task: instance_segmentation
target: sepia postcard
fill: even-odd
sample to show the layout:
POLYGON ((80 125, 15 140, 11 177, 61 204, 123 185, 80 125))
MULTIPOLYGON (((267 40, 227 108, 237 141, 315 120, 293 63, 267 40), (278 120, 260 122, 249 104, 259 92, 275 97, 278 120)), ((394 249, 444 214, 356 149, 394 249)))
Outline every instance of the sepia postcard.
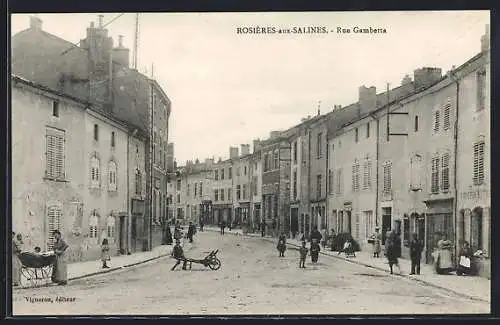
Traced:
POLYGON ((13 315, 180 315, 184 316, 387 315, 490 314, 491 274, 490 11, 406 11, 185 13, 104 13, 12 14, 11 19, 12 224, 11 281, 13 315))

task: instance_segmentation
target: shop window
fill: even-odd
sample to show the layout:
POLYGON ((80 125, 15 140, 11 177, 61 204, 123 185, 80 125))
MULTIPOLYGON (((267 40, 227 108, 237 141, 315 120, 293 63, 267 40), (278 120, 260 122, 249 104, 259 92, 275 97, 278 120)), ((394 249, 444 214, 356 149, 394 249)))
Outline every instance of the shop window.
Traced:
POLYGON ((476 208, 472 210, 471 217, 471 240, 470 244, 473 251, 480 250, 484 249, 482 244, 483 240, 482 231, 483 226, 482 222, 483 216, 483 209, 479 207, 476 207, 476 208))

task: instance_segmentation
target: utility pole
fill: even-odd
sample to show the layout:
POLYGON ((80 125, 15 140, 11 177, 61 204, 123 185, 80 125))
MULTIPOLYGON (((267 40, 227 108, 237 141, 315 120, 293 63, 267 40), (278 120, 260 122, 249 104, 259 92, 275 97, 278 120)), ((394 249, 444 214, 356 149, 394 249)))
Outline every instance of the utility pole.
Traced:
POLYGON ((134 42, 133 55, 133 67, 136 71, 137 70, 138 60, 138 51, 139 31, 139 13, 136 13, 135 20, 134 42))
POLYGON ((149 202, 150 200, 149 209, 149 246, 149 250, 152 250, 153 245, 152 244, 153 216, 154 209, 153 204, 153 190, 154 186, 153 183, 154 179, 153 175, 154 153, 154 121, 154 98, 154 89, 152 81, 150 84, 150 103, 149 134, 149 162, 148 166, 149 172, 149 202))

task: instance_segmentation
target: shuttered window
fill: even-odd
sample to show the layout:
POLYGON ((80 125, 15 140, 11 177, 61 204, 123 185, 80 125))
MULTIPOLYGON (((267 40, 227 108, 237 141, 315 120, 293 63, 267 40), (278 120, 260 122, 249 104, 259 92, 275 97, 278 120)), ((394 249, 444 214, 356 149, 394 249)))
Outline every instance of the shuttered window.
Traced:
POLYGON ((438 110, 437 109, 434 113, 433 130, 434 132, 438 132, 440 127, 440 111, 438 110))
POLYGON ((360 186, 359 163, 357 159, 353 162, 352 169, 352 191, 354 192, 358 192, 360 186))
POLYGON ((370 189, 372 185, 371 182, 371 178, 372 163, 370 159, 368 158, 367 158, 364 163, 363 182, 363 187, 365 190, 370 189))
POLYGON ((65 180, 65 166, 64 162, 65 158, 65 132, 63 131, 52 128, 46 128, 46 171, 45 176, 48 178, 58 180, 65 180))
POLYGON ((116 191, 117 189, 117 166, 115 162, 114 161, 110 161, 108 164, 108 190, 111 191, 116 191))
POLYGON ((480 140, 473 145, 473 181, 474 185, 480 185, 484 183, 484 162, 485 146, 485 142, 484 140, 480 140))
POLYGON ((108 241, 110 244, 115 242, 115 217, 111 216, 109 216, 107 220, 107 233, 108 241))
POLYGON ((449 153, 446 153, 442 155, 441 162, 441 190, 444 191, 448 191, 450 187, 449 163, 450 157, 449 153))
POLYGON ((450 128, 450 118, 451 104, 451 100, 452 99, 448 98, 443 108, 443 129, 445 130, 449 130, 450 128))
POLYGON ((383 192, 386 194, 390 194, 392 190, 392 163, 390 162, 385 162, 383 166, 383 192))
POLYGON ((47 220, 48 228, 47 226, 48 234, 47 233, 48 240, 47 244, 48 246, 48 250, 52 250, 54 246, 55 240, 54 236, 53 234, 54 230, 60 230, 60 222, 62 214, 62 206, 58 204, 54 204, 47 207, 47 220))
MULTIPOLYGON (((333 194, 333 181, 334 179, 332 170, 328 170, 328 194, 333 194)), ((295 179, 296 177, 296 171, 295 173, 295 179)))
POLYGON ((95 212, 90 216, 89 221, 89 234, 90 242, 94 244, 97 244, 98 242, 98 232, 99 218, 95 212))
POLYGON ((360 236, 360 217, 359 213, 355 213, 354 217, 355 217, 354 237, 357 240, 359 240, 360 236))
POLYGON ((434 193, 438 193, 439 189, 439 158, 440 157, 436 156, 432 158, 431 163, 432 164, 431 169, 431 192, 434 193))
POLYGON ((98 188, 100 185, 100 160, 96 156, 92 156, 91 158, 90 165, 90 178, 91 184, 90 184, 92 188, 98 188))

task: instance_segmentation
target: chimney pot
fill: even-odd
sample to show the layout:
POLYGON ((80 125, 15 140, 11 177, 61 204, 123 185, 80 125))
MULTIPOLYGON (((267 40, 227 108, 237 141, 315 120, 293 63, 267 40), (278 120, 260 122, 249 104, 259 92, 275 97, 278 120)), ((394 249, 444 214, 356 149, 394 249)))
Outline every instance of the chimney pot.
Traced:
POLYGON ((90 23, 90 28, 94 28, 95 26, 95 24, 92 20, 90 23))
POLYGON ((119 47, 122 48, 123 48, 123 35, 119 35, 119 47))
POLYGON ((99 24, 99 28, 103 28, 103 19, 104 15, 99 15, 98 18, 99 24))
POLYGON ((39 17, 35 16, 31 16, 30 19, 30 27, 36 29, 42 30, 42 21, 39 17))

